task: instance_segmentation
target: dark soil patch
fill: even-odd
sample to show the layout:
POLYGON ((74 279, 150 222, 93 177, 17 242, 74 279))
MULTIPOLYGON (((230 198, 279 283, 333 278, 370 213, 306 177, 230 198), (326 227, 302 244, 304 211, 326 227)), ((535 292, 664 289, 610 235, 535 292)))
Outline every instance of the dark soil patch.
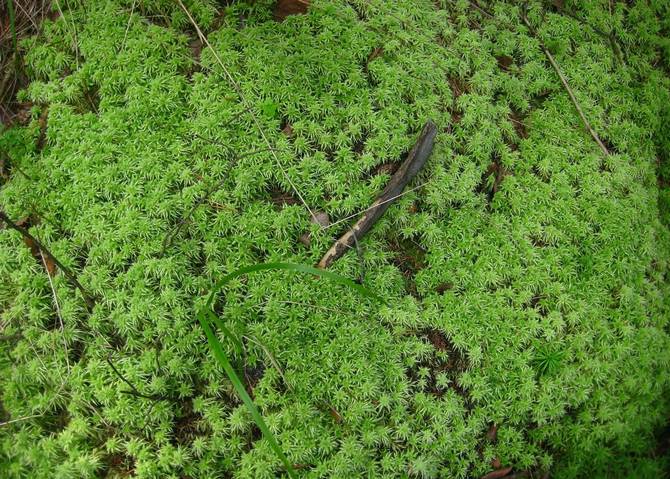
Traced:
POLYGON ((292 193, 284 191, 277 187, 270 188, 270 202, 274 205, 277 210, 280 210, 287 206, 295 205, 300 203, 298 199, 294 197, 292 193))
POLYGON ((500 185, 506 176, 512 174, 502 165, 497 157, 495 157, 482 176, 481 180, 476 190, 479 193, 485 193, 489 204, 493 201, 495 195, 499 189, 500 185))
POLYGON ((174 445, 179 445, 183 446, 192 443, 195 438, 202 435, 207 432, 208 425, 201 414, 193 410, 193 403, 191 399, 187 399, 181 403, 181 412, 175 419, 172 431, 173 432, 172 441, 174 445))
POLYGON ((67 410, 64 406, 60 406, 53 412, 37 418, 38 421, 45 431, 52 434, 57 434, 63 431, 68 425, 70 420, 70 416, 67 410))
POLYGON ((265 366, 263 363, 259 363, 254 366, 249 366, 245 365, 244 370, 244 374, 246 385, 247 391, 252 398, 254 397, 254 390, 257 385, 263 376, 265 371, 265 366))
POLYGON ((135 474, 135 460, 133 457, 125 455, 121 453, 116 453, 105 456, 103 459, 103 469, 100 476, 104 478, 109 477, 133 477, 135 474))
POLYGON ((514 59, 512 57, 505 55, 501 55, 496 57, 496 60, 500 69, 506 72, 510 71, 511 67, 514 63, 514 59))
POLYGON ((667 457, 670 461, 670 418, 669 418, 666 425, 656 433, 656 441, 657 445, 653 452, 653 457, 667 457))
POLYGON ((459 98, 463 94, 468 92, 469 88, 467 84, 464 80, 457 77, 451 76, 448 80, 455 100, 459 98))
POLYGON ((389 241, 389 248, 394 254, 392 261, 395 266, 400 270, 404 278, 406 291, 413 296, 418 297, 419 296, 414 278, 417 272, 426 266, 426 258, 425 260, 426 251, 414 239, 394 238, 389 241))
POLYGON ((434 329, 427 329, 419 332, 418 336, 423 338, 435 348, 435 354, 431 357, 414 366, 408 373, 411 381, 416 383, 419 378, 419 370, 426 367, 430 372, 425 384, 424 392, 440 397, 447 391, 437 386, 437 374, 446 374, 450 381, 450 388, 463 398, 465 408, 469 413, 474 406, 468 391, 459 384, 458 379, 463 372, 467 370, 469 364, 467 359, 462 352, 458 350, 447 336, 441 331, 434 329))

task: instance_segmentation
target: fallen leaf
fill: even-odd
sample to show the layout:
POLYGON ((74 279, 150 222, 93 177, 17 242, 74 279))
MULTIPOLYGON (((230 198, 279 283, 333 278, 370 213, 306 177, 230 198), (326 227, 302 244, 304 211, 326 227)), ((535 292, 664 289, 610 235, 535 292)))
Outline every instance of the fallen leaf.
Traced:
POLYGON ((49 276, 53 276, 56 272, 57 267, 55 263, 51 257, 47 255, 41 254, 41 258, 47 272, 49 276))
POLYGON ((335 420, 338 424, 343 422, 343 418, 342 417, 336 409, 331 406, 329 409, 331 415, 335 420))
POLYGON ((487 439, 492 442, 496 441, 497 435, 497 426, 496 424, 492 424, 489 429, 486 435, 487 439))
POLYGON ((369 63, 384 53, 384 49, 381 45, 380 47, 376 47, 369 55, 367 59, 367 63, 369 63))
POLYGON ((491 466, 496 470, 501 468, 502 466, 502 465, 498 457, 495 457, 491 462, 491 466))
MULTIPOLYGON (((30 237, 23 235, 24 244, 30 249, 32 255, 38 262, 44 266, 48 274, 52 276, 56 273, 57 267, 50 255, 44 254, 35 241, 30 237)), ((26 230, 38 223, 38 222, 29 216, 16 220, 16 225, 26 230)))
POLYGON ((32 115, 32 111, 33 103, 31 102, 24 102, 19 104, 19 107, 16 113, 15 118, 18 124, 22 125, 26 125, 30 120, 32 115))
POLYGON ((481 479, 498 479, 502 478, 506 476, 511 472, 513 468, 511 467, 506 467, 504 468, 498 469, 491 472, 480 478, 481 479))
POLYGON ((277 0, 274 10, 274 20, 281 22, 291 15, 302 14, 306 13, 310 4, 310 0, 277 0))
MULTIPOLYGON (((330 223, 328 214, 324 212, 318 211, 314 213, 314 216, 310 220, 311 223, 319 224, 322 227, 328 227, 330 223)), ((300 236, 299 241, 307 247, 311 246, 311 236, 310 232, 306 232, 300 236)))

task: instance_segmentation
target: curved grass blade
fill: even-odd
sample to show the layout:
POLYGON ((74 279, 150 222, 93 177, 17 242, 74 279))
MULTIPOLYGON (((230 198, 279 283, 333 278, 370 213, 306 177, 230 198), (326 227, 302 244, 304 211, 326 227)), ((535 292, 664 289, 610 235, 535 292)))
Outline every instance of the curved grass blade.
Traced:
POLYGON ((348 287, 356 291, 363 296, 384 304, 384 300, 370 290, 346 277, 325 270, 302 264, 286 263, 264 263, 241 268, 227 275, 214 285, 206 304, 206 308, 211 309, 216 294, 229 282, 233 279, 246 274, 266 270, 286 270, 306 273, 325 278, 331 281, 348 287))
POLYGON ((208 316, 210 320, 215 324, 217 328, 223 332, 224 336, 233 344, 236 354, 241 355, 243 347, 241 342, 235 334, 228 328, 223 323, 216 315, 211 309, 207 309, 208 316))
POLYGON ((256 407, 226 354, 222 345, 211 327, 211 323, 215 324, 234 345, 236 353, 240 353, 242 349, 241 341, 228 329, 212 310, 212 306, 216 295, 224 286, 232 280, 245 274, 268 270, 285 270, 306 273, 325 278, 335 283, 349 287, 363 296, 384 304, 384 300, 368 289, 343 276, 306 265, 289 263, 264 263, 241 268, 227 275, 214 286, 204 307, 198 311, 197 318, 203 329, 215 357, 221 365, 250 414, 275 453, 284 465, 287 473, 291 478, 297 477, 294 469, 272 433, 266 425, 260 412, 256 407))
POLYGON ((209 345, 213 352, 215 357, 224 369, 235 389, 257 425, 275 453, 283 463, 289 476, 293 478, 297 477, 291 464, 283 452, 276 439, 265 423, 260 412, 256 407, 227 357, 220 342, 214 333, 210 325, 202 311, 197 316, 207 338, 209 345))

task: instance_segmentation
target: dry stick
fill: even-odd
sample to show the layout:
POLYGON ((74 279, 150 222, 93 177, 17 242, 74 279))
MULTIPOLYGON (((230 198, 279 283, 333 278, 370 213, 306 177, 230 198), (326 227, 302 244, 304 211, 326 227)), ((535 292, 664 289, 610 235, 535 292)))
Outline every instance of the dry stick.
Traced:
POLYGON ((591 135, 606 156, 609 156, 609 152, 604 144, 587 119, 580 106, 578 101, 573 92, 567 80, 553 56, 549 51, 544 44, 538 37, 525 14, 524 14, 522 18, 533 37, 537 39, 541 48, 547 57, 550 63, 558 75, 562 83, 574 105, 586 129, 591 135))
POLYGON ((365 209, 349 215, 335 222, 323 227, 323 229, 328 229, 347 221, 347 220, 351 219, 376 208, 381 204, 389 203, 403 196, 427 186, 430 181, 427 181, 419 185, 387 199, 380 203, 376 203, 372 206, 365 209))
POLYGON ((388 208, 391 202, 391 198, 397 197, 423 166, 431 153, 437 132, 437 127, 432 121, 428 121, 424 127, 418 140, 408 155, 407 159, 393 176, 383 191, 377 198, 367 213, 357 221, 353 227, 338 240, 334 244, 318 263, 318 268, 326 268, 340 257, 370 230, 388 208))
POLYGON ((298 189, 282 166, 280 161, 273 147, 270 143, 257 117, 254 113, 241 88, 224 64, 216 51, 213 47, 181 0, 176 0, 187 16, 194 27, 200 39, 209 49, 222 69, 229 82, 236 92, 245 110, 251 117, 262 138, 271 152, 278 167, 287 181, 309 213, 312 218, 316 221, 316 216, 310 208, 298 189))
POLYGON ((73 286, 80 290, 88 308, 91 309, 94 307, 95 303, 93 296, 88 293, 79 282, 74 274, 66 267, 40 242, 25 229, 14 222, 2 211, 0 211, 0 220, 36 245, 40 251, 56 264, 73 286))

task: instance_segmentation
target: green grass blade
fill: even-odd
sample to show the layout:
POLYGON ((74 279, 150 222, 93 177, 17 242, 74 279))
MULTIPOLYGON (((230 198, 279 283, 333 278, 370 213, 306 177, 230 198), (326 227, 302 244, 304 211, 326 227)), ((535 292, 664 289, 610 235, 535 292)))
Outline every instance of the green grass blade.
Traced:
POLYGON ((346 277, 324 270, 303 264, 285 263, 264 263, 241 268, 227 275, 214 286, 207 301, 206 308, 211 309, 216 294, 229 282, 233 279, 246 274, 267 270, 285 270, 305 273, 310 274, 327 279, 335 283, 346 286, 356 291, 363 296, 384 304, 384 300, 370 290, 346 277))
POLYGON ((335 283, 351 288, 363 296, 383 304, 384 300, 368 289, 343 276, 327 271, 302 264, 284 263, 264 263, 241 268, 227 275, 223 279, 216 283, 209 296, 206 304, 197 314, 197 318, 203 329, 215 357, 224 369, 241 399, 249 411, 252 417, 275 453, 283 463, 290 478, 296 477, 296 473, 278 443, 276 439, 265 423, 259 411, 248 394, 243 384, 227 356, 221 343, 212 330, 210 320, 232 342, 238 355, 242 350, 242 345, 240 341, 223 323, 212 310, 212 306, 217 293, 228 283, 232 280, 246 274, 269 270, 285 270, 306 273, 327 279, 335 283))
POLYGON ((206 318, 205 314, 201 311, 197 316, 207 338, 209 345, 213 352, 215 357, 224 369, 238 394, 265 438, 269 443, 272 449, 284 465, 288 474, 292 478, 297 477, 291 464, 283 452, 276 439, 265 423, 259 411, 248 394, 242 382, 229 361, 220 342, 211 328, 209 323, 206 318))
POLYGON ((214 313, 211 309, 207 309, 208 317, 216 326, 226 337, 233 345, 235 350, 236 354, 241 354, 243 347, 241 342, 236 335, 233 334, 214 313))

